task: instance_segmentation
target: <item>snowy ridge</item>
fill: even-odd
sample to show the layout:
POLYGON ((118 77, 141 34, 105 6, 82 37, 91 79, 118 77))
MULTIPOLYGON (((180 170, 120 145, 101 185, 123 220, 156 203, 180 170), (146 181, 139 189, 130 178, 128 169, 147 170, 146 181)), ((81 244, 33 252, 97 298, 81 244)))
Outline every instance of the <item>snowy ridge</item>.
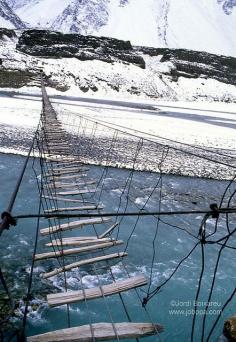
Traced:
POLYGON ((18 33, 18 38, 13 36, 14 31, 5 30, 0 39, 0 58, 2 58, 2 66, 0 66, 0 88, 17 88, 36 85, 34 79, 42 69, 47 76, 48 85, 61 91, 67 91, 82 96, 86 95, 95 97, 106 96, 125 99, 144 98, 159 100, 186 101, 207 101, 211 102, 218 101, 236 103, 236 58, 220 56, 186 50, 155 49, 144 47, 132 47, 130 43, 113 39, 85 36, 38 30, 25 31, 24 33, 18 33), (9 38, 12 34, 13 38, 6 39, 7 33, 9 38))
MULTIPOLYGON (((236 56, 236 42, 234 38, 236 29, 236 0, 130 0, 0 0, 1 3, 7 2, 9 6, 29 28, 47 28, 61 31, 111 37, 126 40, 130 40, 133 45, 178 48, 184 48, 232 56, 236 56)), ((19 22, 6 19, 0 24, 9 27, 8 23, 19 29, 19 22)))

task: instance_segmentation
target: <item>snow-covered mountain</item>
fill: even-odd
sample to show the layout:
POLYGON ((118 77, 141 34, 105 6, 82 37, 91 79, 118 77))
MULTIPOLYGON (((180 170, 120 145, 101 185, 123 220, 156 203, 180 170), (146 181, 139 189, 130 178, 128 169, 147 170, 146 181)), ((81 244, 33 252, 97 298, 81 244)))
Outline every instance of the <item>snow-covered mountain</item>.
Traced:
MULTIPOLYGON (((0 0, 0 4, 6 1, 13 11, 31 28, 37 27, 89 35, 106 36, 126 40, 130 40, 132 44, 146 46, 180 48, 185 48, 227 55, 236 56, 236 41, 234 37, 236 29, 236 0, 0 0)), ((14 27, 19 28, 18 22, 14 27)))
POLYGON ((236 0, 218 0, 218 3, 221 4, 221 3, 223 4, 222 7, 224 11, 227 15, 230 15, 232 13, 233 9, 236 5, 236 0))
POLYGON ((5 0, 0 0, 0 27, 13 28, 25 28, 26 26, 11 8, 5 0))

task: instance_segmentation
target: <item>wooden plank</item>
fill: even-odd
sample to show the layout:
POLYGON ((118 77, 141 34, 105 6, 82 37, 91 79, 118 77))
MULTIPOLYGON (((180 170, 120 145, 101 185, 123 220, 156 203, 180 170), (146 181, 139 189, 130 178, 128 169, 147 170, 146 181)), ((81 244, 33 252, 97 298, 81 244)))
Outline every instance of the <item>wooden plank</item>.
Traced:
POLYGON ((46 160, 48 160, 50 162, 56 162, 54 163, 62 162, 60 163, 64 162, 62 163, 78 162, 77 159, 76 159, 73 157, 61 157, 61 156, 58 158, 54 156, 55 157, 47 157, 46 160))
POLYGON ((70 157, 68 156, 72 153, 70 152, 64 152, 66 153, 58 152, 48 151, 46 152, 48 157, 56 156, 60 158, 63 157, 70 157))
POLYGON ((55 140, 55 137, 58 137, 60 140, 62 137, 66 137, 66 135, 65 131, 60 130, 60 132, 55 130, 44 130, 45 133, 48 137, 48 141, 51 140, 51 141, 55 140), (53 139, 51 138, 52 136, 53 138, 53 139))
POLYGON ((47 141, 55 141, 55 138, 58 138, 60 142, 61 141, 65 141, 63 140, 66 139, 67 135, 66 136, 65 132, 62 131, 62 132, 53 131, 49 130, 51 131, 46 131, 44 132, 47 138, 47 141))
POLYGON ((118 258, 122 258, 128 255, 127 253, 121 252, 122 253, 118 253, 110 254, 93 258, 87 259, 72 263, 63 267, 54 269, 53 271, 42 274, 42 277, 45 279, 49 278, 56 275, 66 271, 70 271, 71 270, 85 265, 92 264, 98 262, 115 259, 118 258))
POLYGON ((142 275, 137 275, 139 276, 130 277, 124 280, 117 281, 110 284, 104 285, 97 287, 81 290, 57 293, 47 295, 47 301, 49 306, 52 307, 68 304, 76 303, 76 302, 84 300, 89 300, 99 298, 104 296, 108 296, 123 292, 135 288, 146 285, 148 280, 142 275))
POLYGON ((56 165, 64 167, 62 166, 69 166, 67 165, 71 166, 78 164, 80 164, 82 166, 84 165, 80 162, 82 161, 76 160, 71 160, 65 161, 61 160, 63 161, 57 160, 59 161, 52 159, 54 160, 49 161, 51 162, 55 163, 54 162, 58 163, 56 165))
POLYGON ((57 142, 64 144, 68 142, 69 144, 69 141, 68 141, 66 136, 63 131, 59 132, 55 132, 49 131, 51 132, 45 132, 45 133, 47 137, 47 144, 55 144, 57 142), (59 138, 57 139, 55 139, 55 136, 59 136, 59 138), (52 135, 53 133, 53 137, 52 135), (63 136, 63 140, 62 138, 63 136))
POLYGON ((40 232, 43 235, 47 235, 54 232, 70 230, 77 228, 81 228, 86 225, 100 224, 108 222, 112 219, 108 217, 103 218, 101 217, 97 217, 99 218, 95 218, 83 219, 79 220, 58 225, 56 225, 49 227, 41 229, 40 232))
POLYGON ((69 211, 85 211, 98 210, 102 210, 103 208, 103 206, 95 205, 86 205, 88 206, 72 207, 67 207, 63 208, 63 207, 48 209, 49 210, 44 210, 44 213, 55 213, 69 211))
POLYGON ((68 143, 60 142, 55 142, 51 143, 47 143, 47 146, 50 147, 63 147, 64 149, 64 147, 68 148, 69 144, 68 146, 68 143))
POLYGON ((71 171, 80 172, 81 170, 85 170, 85 171, 89 170, 89 169, 83 166, 79 166, 79 165, 75 167, 56 168, 55 166, 51 171, 54 173, 60 173, 58 174, 65 172, 71 171))
POLYGON ((100 238, 96 236, 78 236, 77 239, 78 241, 91 240, 96 240, 100 238))
POLYGON ((57 189, 65 189, 81 187, 89 185, 92 185, 96 183, 95 179, 90 181, 81 182, 73 183, 64 183, 56 182, 52 184, 51 184, 47 187, 54 189, 54 188, 57 189))
POLYGON ((79 238, 75 237, 68 237, 70 238, 65 238, 53 240, 50 242, 45 244, 45 246, 49 247, 64 246, 70 246, 72 245, 77 246, 81 246, 92 245, 107 242, 113 241, 116 239, 110 238, 98 238, 97 240, 91 239, 93 240, 80 240, 79 238))
POLYGON ((113 225, 102 234, 98 236, 100 237, 98 238, 103 238, 107 236, 108 234, 112 233, 112 232, 119 224, 120 223, 116 223, 113 225))
POLYGON ((145 323, 128 323, 98 323, 76 327, 71 328, 63 329, 34 336, 28 337, 27 340, 29 342, 93 342, 94 338, 98 341, 102 341, 117 340, 117 334, 119 339, 136 339, 148 336, 156 335, 164 330, 163 326, 159 324, 145 323), (92 328, 93 334, 91 331, 92 328))
POLYGON ((57 195, 62 196, 71 196, 85 194, 90 193, 94 193, 98 190, 96 189, 79 189, 81 190, 67 191, 60 191, 56 193, 57 195))
POLYGON ((42 260, 50 258, 54 258, 59 257, 76 254, 80 254, 81 253, 94 251, 99 249, 108 248, 116 246, 123 244, 123 242, 122 240, 118 240, 116 241, 108 242, 106 243, 83 247, 70 249, 54 251, 53 252, 49 252, 38 254, 35 255, 35 261, 42 260))
POLYGON ((84 166, 79 166, 73 167, 69 166, 69 167, 66 166, 62 168, 58 168, 54 167, 53 170, 53 172, 57 172, 61 173, 59 172, 70 171, 77 171, 79 170, 80 172, 81 168, 84 168, 84 166))
POLYGON ((55 142, 54 144, 50 144, 50 143, 45 146, 50 149, 54 149, 57 150, 62 148, 63 149, 70 149, 70 146, 67 144, 60 142, 55 142))
POLYGON ((53 177, 63 175, 68 175, 72 173, 77 173, 81 172, 90 170, 89 169, 81 168, 79 170, 79 168, 75 171, 66 171, 54 172, 56 170, 53 170, 53 172, 47 173, 42 176, 46 177, 53 177))
POLYGON ((48 144, 47 147, 47 148, 52 149, 62 149, 66 148, 67 150, 68 146, 69 145, 65 145, 63 144, 58 143, 55 145, 48 144))
POLYGON ((57 180, 71 179, 75 179, 85 177, 88 175, 85 173, 81 174, 78 174, 66 176, 54 176, 54 179, 57 180))
POLYGON ((47 149, 51 152, 49 153, 53 152, 54 154, 54 152, 58 153, 58 152, 62 153, 66 152, 66 153, 71 151, 71 149, 69 148, 61 147, 55 148, 57 147, 52 147, 48 146, 47 149))
POLYGON ((53 153, 54 154, 58 153, 63 154, 67 154, 71 153, 71 150, 69 149, 61 148, 55 149, 57 148, 52 148, 48 147, 47 149, 49 153, 53 153))
POLYGON ((80 203, 86 203, 95 204, 92 202, 83 200, 75 199, 69 199, 67 198, 54 196, 42 195, 42 198, 58 201, 70 202, 77 203, 75 202, 80 203))

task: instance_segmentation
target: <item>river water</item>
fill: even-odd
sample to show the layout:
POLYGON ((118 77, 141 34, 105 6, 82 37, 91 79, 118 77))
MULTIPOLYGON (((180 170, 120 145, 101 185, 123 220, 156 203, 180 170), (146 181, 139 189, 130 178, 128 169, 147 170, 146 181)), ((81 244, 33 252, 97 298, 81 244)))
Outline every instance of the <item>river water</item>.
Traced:
MULTIPOLYGON (((157 228, 157 220, 153 217, 142 217, 136 223, 137 217, 126 217, 121 221, 118 237, 129 242, 127 249, 128 255, 124 263, 131 275, 144 274, 151 283, 151 291, 168 278, 180 261, 194 246, 197 240, 190 235, 197 235, 203 215, 196 215, 163 217, 157 228), (152 265, 153 246, 155 246, 155 257, 152 265)), ((192 311, 201 269, 201 249, 199 245, 190 257, 186 259, 172 278, 148 304, 146 308, 154 322, 164 325, 165 330, 160 337, 165 342, 190 341, 193 313, 192 311)), ((100 194, 100 201, 108 212, 126 208, 131 211, 143 206, 150 196, 145 208, 151 211, 159 208, 160 189, 150 195, 159 176, 148 172, 136 172, 132 177, 132 185, 129 189, 129 196, 133 199, 127 203, 127 193, 122 193, 125 184, 130 175, 130 171, 112 168, 105 170, 95 166, 90 168, 89 177, 100 180, 100 192, 94 198, 100 194)), ((17 226, 3 233, 0 242, 1 264, 13 295, 19 299, 23 297, 26 289, 35 237, 36 219, 18 220, 17 226)), ((163 176, 161 209, 170 211, 181 210, 208 209, 210 203, 219 203, 228 182, 173 176, 163 176)), ((62 291, 63 287, 63 276, 56 276, 49 280, 41 280, 40 274, 56 266, 56 261, 37 262, 34 272, 33 295, 27 327, 27 336, 67 327, 67 312, 65 307, 49 309, 45 301, 46 293, 62 291)), ((208 332, 234 287, 236 275, 233 259, 235 251, 231 249, 224 249, 217 273, 216 282, 211 301, 211 309, 207 315, 206 332, 208 332)), ((14 207, 14 214, 36 213, 38 209, 38 194, 35 174, 40 175, 39 166, 31 160, 28 167, 14 207)), ((0 154, 0 202, 2 211, 6 208, 17 177, 24 161, 24 157, 0 154)), ((199 299, 195 333, 195 340, 200 341, 204 305, 207 300, 212 280, 213 272, 220 246, 216 245, 206 245, 205 250, 206 264, 199 299)), ((98 285, 98 278, 105 283, 111 282, 109 272, 106 268, 98 270, 98 275, 91 267, 69 272, 67 281, 71 289, 78 289, 82 277, 87 288, 98 285)), ((135 291, 131 290, 123 295, 125 301, 133 321, 148 321, 146 314, 142 308, 135 291)), ((98 299, 88 303, 92 323, 109 321, 109 313, 103 299, 98 299)), ((71 326, 88 324, 87 308, 86 303, 70 305, 71 326)), ((106 299, 115 322, 127 321, 119 297, 115 295, 106 299)), ((236 313, 235 298, 222 314, 211 340, 214 341, 221 335, 224 319, 236 313)), ((122 263, 111 263, 112 270, 117 280, 125 277, 122 263)), ((225 218, 219 220, 217 236, 221 238, 226 232, 225 218)), ((86 228, 82 232, 75 230, 68 234, 72 236, 93 234, 91 228, 86 228)), ((39 238, 38 251, 45 251, 46 238, 39 238)), ((215 225, 215 219, 208 219, 207 232, 213 232, 215 225)), ((138 290, 141 299, 146 296, 147 287, 138 290)), ((46 227, 47 223, 43 218, 40 222, 40 227, 46 227)), ((147 337, 146 341, 157 341, 158 337, 147 337)), ((24 306, 24 302, 20 302, 19 316, 24 306)), ((235 239, 232 238, 230 245, 235 246, 235 239)), ((234 226, 230 219, 230 230, 234 226)), ((229 195, 234 191, 230 188, 229 195)), ((121 252, 125 248, 120 246, 121 252)))

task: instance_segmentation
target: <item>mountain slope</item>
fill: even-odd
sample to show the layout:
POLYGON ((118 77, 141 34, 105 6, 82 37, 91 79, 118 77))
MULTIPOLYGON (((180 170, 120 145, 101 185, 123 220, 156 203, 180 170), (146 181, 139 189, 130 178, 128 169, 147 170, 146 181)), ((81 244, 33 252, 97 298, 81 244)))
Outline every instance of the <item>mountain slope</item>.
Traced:
POLYGON ((100 27, 104 25, 108 22, 108 17, 107 6, 108 0, 99 0, 101 1, 93 0, 88 1, 86 0, 73 0, 64 10, 61 14, 56 17, 51 26, 52 29, 58 30, 66 32, 75 32, 83 34, 91 34, 98 31, 100 27))
POLYGON ((224 2, 218 3, 217 0, 200 0, 196 1, 192 0, 148 0, 139 0, 138 7, 135 0, 129 0, 129 3, 123 8, 117 6, 118 0, 109 3, 109 23, 98 32, 100 34, 126 40, 130 39, 133 44, 137 45, 161 47, 184 48, 221 54, 236 56, 236 41, 234 37, 236 29, 236 9, 229 15, 225 14, 226 7, 229 11, 233 3, 224 2))
POLYGON ((10 28, 25 28, 25 26, 23 22, 21 20, 10 7, 5 0, 0 0, 0 26, 10 28))
POLYGON ((125 40, 130 40, 132 44, 145 46, 179 48, 185 48, 227 55, 236 56, 236 41, 234 37, 236 29, 236 0, 139 0, 2 0, 8 2, 9 6, 15 11, 22 21, 27 23, 28 27, 48 28, 59 31, 112 37, 125 40))

